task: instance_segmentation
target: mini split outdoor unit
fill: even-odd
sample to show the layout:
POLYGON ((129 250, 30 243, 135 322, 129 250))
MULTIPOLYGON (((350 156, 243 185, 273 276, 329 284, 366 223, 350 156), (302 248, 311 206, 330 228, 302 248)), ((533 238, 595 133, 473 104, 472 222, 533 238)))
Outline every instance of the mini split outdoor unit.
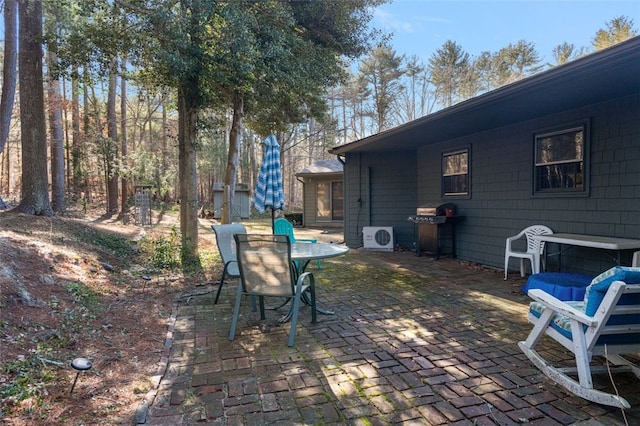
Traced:
POLYGON ((363 242, 365 250, 366 249, 384 251, 394 251, 393 231, 393 227, 363 227, 363 242))

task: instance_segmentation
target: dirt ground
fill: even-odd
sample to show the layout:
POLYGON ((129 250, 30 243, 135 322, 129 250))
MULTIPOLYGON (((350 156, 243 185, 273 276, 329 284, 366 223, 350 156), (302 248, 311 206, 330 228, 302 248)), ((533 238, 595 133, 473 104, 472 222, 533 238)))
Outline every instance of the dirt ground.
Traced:
POLYGON ((145 397, 156 385, 165 350, 164 344, 175 296, 185 289, 209 284, 221 274, 212 232, 200 231, 201 256, 207 259, 204 271, 185 275, 179 271, 154 267, 154 255, 167 255, 172 249, 165 244, 173 226, 178 226, 176 214, 164 214, 160 224, 145 228, 122 224, 114 219, 102 219, 81 215, 50 218, 0 212, 0 425, 31 425, 132 424, 136 410, 145 397), (69 365, 72 360, 81 357, 92 361, 92 368, 80 374, 71 393, 76 373, 69 365))

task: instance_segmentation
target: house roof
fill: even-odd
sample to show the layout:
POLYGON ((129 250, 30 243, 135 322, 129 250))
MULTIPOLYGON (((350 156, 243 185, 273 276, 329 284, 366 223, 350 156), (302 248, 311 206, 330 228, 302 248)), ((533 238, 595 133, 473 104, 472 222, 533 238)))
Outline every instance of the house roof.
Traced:
POLYGON ((325 174, 343 174, 343 164, 339 160, 335 159, 330 159, 328 160, 320 160, 316 161, 296 174, 296 176, 303 176, 325 174))
POLYGON ((337 155, 353 152, 414 150, 421 146, 519 122, 542 116, 549 115, 640 92, 640 35, 616 45, 470 99, 402 125, 350 143, 333 148, 330 152, 337 155))

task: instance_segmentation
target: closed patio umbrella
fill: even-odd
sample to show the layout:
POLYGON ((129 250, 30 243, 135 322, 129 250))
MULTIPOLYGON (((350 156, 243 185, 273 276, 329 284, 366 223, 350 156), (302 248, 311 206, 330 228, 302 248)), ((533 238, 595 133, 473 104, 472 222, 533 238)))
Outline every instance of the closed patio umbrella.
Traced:
POLYGON ((272 230, 275 217, 275 210, 284 210, 284 200, 280 158, 280 147, 274 135, 269 135, 263 142, 265 145, 265 150, 263 160, 258 178, 254 195, 254 205, 259 214, 263 214, 267 208, 271 208, 272 222, 272 230))

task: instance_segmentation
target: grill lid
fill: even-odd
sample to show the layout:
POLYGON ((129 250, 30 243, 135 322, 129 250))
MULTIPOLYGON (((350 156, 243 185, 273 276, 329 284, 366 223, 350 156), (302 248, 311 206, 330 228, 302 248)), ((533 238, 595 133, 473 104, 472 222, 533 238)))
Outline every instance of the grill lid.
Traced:
POLYGON ((437 208, 435 207, 418 207, 416 211, 416 215, 419 216, 436 216, 437 214, 437 208))

